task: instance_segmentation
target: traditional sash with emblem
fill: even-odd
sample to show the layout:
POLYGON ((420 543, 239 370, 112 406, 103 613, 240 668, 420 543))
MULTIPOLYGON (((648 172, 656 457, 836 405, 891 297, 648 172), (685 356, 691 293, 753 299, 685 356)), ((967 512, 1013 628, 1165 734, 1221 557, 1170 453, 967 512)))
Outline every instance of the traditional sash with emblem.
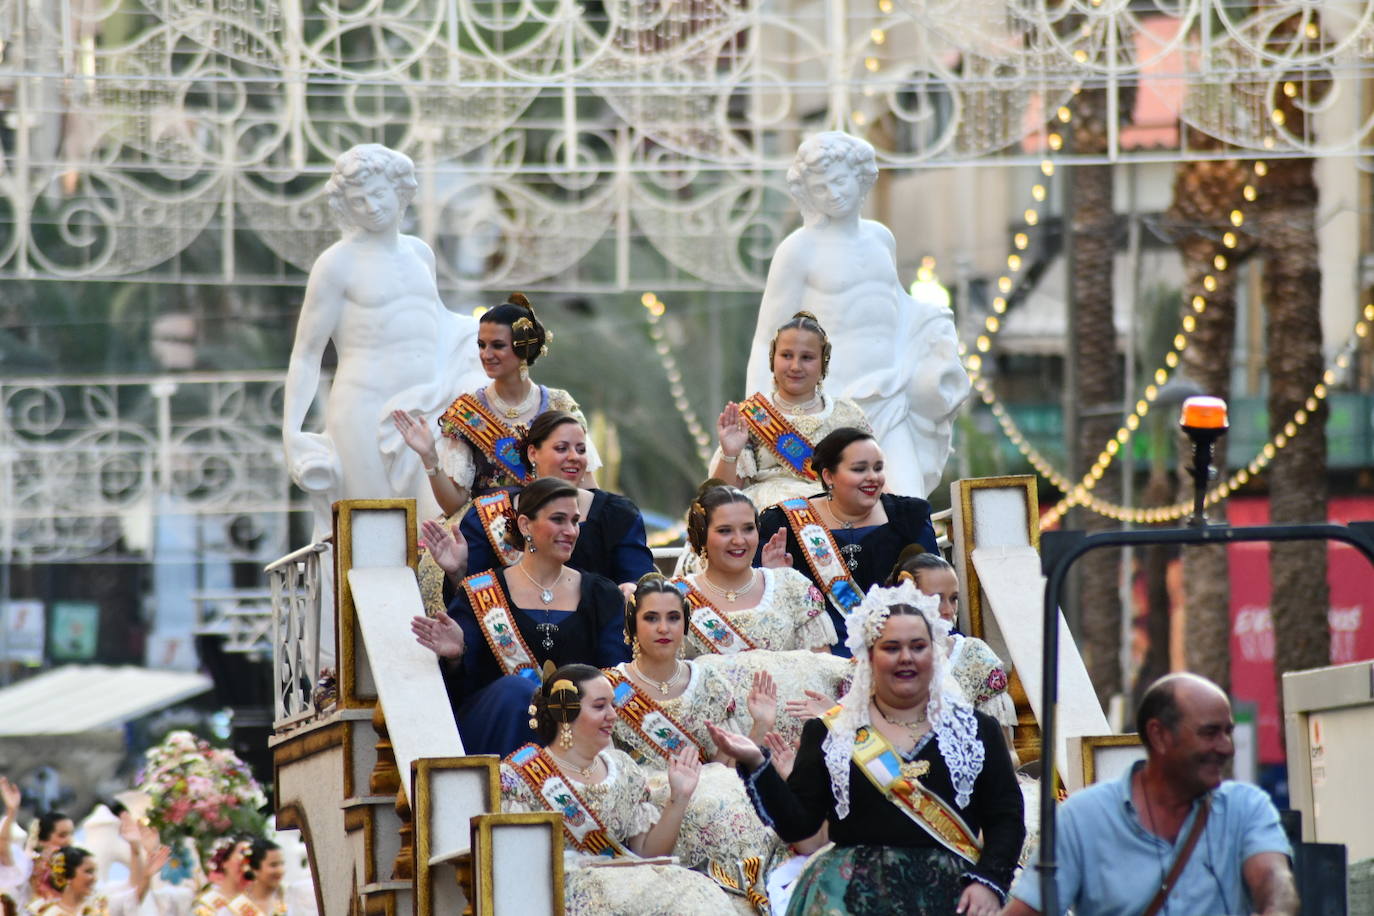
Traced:
POLYGON ((504 566, 511 566, 521 557, 522 551, 516 549, 506 542, 505 536, 515 518, 513 502, 505 490, 478 497, 473 502, 481 526, 499 561, 504 566))
POLYGON ((538 684, 542 682, 541 672, 532 652, 520 632, 514 620, 509 599, 494 573, 489 571, 470 576, 463 580, 463 587, 469 597, 476 620, 504 674, 516 674, 538 684))
POLYGON ((623 721, 666 759, 676 756, 684 747, 691 746, 695 747, 701 760, 705 763, 706 757, 704 749, 689 735, 685 729, 653 700, 649 698, 627 677, 616 668, 606 669, 606 674, 613 687, 613 702, 619 717, 623 721))
POLYGON ((759 392, 739 404, 741 414, 753 435, 765 444, 784 466, 803 479, 814 481, 818 478, 811 466, 811 458, 814 451, 813 445, 786 419, 770 400, 759 392))
POLYGON ((564 830, 572 844, 583 853, 610 857, 630 854, 624 847, 609 836, 594 814, 542 748, 534 744, 526 744, 510 755, 508 761, 549 809, 563 815, 564 830))
POLYGON ((862 592, 854 581, 831 533, 822 523, 806 498, 791 498, 778 503, 802 552, 818 586, 831 602, 846 615, 862 601, 862 592))
POLYGON ((729 655, 757 648, 750 639, 710 603, 708 599, 685 578, 677 578, 670 581, 683 595, 689 611, 689 629, 712 653, 729 655))
MULTIPOLYGON (((883 795, 913 821, 949 850, 972 864, 976 864, 982 850, 981 841, 953 807, 920 783, 919 778, 929 771, 929 762, 922 760, 904 762, 894 747, 875 727, 861 727, 856 734, 853 755, 854 763, 883 795)), ((827 726, 834 730, 841 707, 835 706, 821 717, 827 726)))
POLYGON ((455 400, 439 418, 438 424, 442 432, 452 438, 460 436, 482 452, 489 460, 523 485, 534 480, 532 473, 526 470, 518 454, 517 435, 473 394, 465 393, 455 400))

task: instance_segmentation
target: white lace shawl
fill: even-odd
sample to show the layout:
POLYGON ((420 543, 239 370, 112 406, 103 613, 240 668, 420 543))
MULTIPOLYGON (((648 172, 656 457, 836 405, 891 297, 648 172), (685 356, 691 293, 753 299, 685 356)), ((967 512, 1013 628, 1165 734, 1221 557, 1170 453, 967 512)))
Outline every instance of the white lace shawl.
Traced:
POLYGON ((930 627, 934 665, 926 714, 953 783, 959 808, 966 808, 971 800, 974 783, 983 766, 985 752, 972 709, 956 682, 948 677, 948 659, 944 646, 951 626, 938 615, 939 597, 924 595, 908 580, 893 588, 874 587, 847 620, 848 632, 846 643, 854 657, 854 675, 850 689, 839 701, 841 712, 823 742, 823 753, 830 776, 837 817, 844 819, 850 812, 850 774, 856 731, 870 725, 869 704, 872 692, 872 676, 868 650, 877 642, 884 628, 891 605, 907 604, 920 610, 930 627))

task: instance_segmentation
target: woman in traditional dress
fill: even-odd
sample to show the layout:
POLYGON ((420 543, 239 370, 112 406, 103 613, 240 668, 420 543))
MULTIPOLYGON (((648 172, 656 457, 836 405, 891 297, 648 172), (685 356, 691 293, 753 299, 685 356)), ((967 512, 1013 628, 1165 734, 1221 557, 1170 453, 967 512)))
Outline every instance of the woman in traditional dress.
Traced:
POLYGON ((651 801, 649 775, 626 754, 609 746, 617 718, 612 686, 600 670, 583 665, 569 665, 555 671, 535 694, 530 707, 531 723, 540 740, 517 749, 500 765, 503 812, 561 812, 564 816, 565 846, 564 899, 567 916, 718 916, 733 909, 728 895, 705 875, 679 865, 642 863, 621 867, 596 867, 598 863, 670 856, 702 770, 697 750, 686 746, 667 766, 668 797, 660 807, 651 801))
MULTIPOLYGON (((578 489, 566 480, 542 478, 524 488, 517 498, 515 525, 506 532, 512 547, 524 552, 513 566, 467 575, 447 612, 434 617, 414 617, 411 626, 419 642, 440 656, 442 669, 466 752, 506 754, 530 738, 522 713, 539 682, 542 665, 580 663, 609 667, 629 658, 623 635, 623 596, 616 585, 603 577, 567 567, 579 535, 578 489)), ((422 534, 441 569, 456 569, 460 549, 450 530, 441 526, 438 540, 429 540, 429 528, 422 534)))
POLYGON ((56 899, 59 895, 49 880, 50 857, 58 850, 71 844, 75 830, 75 824, 71 817, 60 811, 49 811, 39 816, 30 827, 28 845, 28 870, 24 884, 14 890, 17 902, 22 909, 39 902, 56 899))
POLYGON ((928 503, 923 499, 885 493, 884 456, 872 434, 856 427, 834 430, 818 443, 811 461, 824 490, 808 498, 787 499, 761 513, 759 538, 771 538, 780 531, 786 531, 786 547, 795 568, 803 572, 827 599, 829 615, 840 641, 832 651, 847 657, 845 618, 871 587, 886 580, 903 548, 915 542, 932 554, 938 550, 928 503))
POLYGON ((769 355, 773 384, 770 396, 758 391, 741 403, 728 403, 717 420, 718 448, 712 460, 711 473, 727 484, 740 487, 756 505, 766 507, 787 498, 809 496, 820 486, 810 460, 816 443, 835 428, 850 427, 871 431, 861 408, 851 400, 822 394, 822 381, 828 373, 831 348, 828 336, 811 312, 798 312, 778 329, 770 342, 769 355))
POLYGON ((243 872, 244 886, 238 895, 231 900, 227 907, 230 916, 286 916, 288 909, 281 891, 282 880, 285 874, 285 859, 280 847, 272 841, 260 837, 252 840, 251 846, 243 859, 243 872))
POLYGON ((244 877, 245 861, 253 842, 250 837, 235 836, 222 838, 215 844, 206 867, 209 884, 193 901, 191 912, 193 916, 215 916, 222 909, 226 908, 244 889, 247 883, 244 877))
POLYGON ((807 723, 789 778, 782 780, 765 752, 746 738, 710 727, 715 743, 736 758, 761 816, 784 840, 808 835, 827 822, 834 847, 814 857, 794 887, 787 914, 860 913, 872 916, 930 916, 955 912, 972 916, 993 916, 1002 905, 1023 840, 1022 799, 997 722, 973 709, 944 676, 946 623, 939 618, 935 601, 905 581, 897 589, 874 588, 851 615, 848 640, 855 662, 854 684, 832 711, 807 723))
MULTIPOLYGON (((706 722, 725 723, 734 730, 744 732, 731 684, 718 671, 680 658, 686 629, 686 606, 682 593, 663 575, 653 571, 640 579, 625 614, 625 630, 631 643, 634 660, 607 670, 619 716, 613 736, 616 745, 653 774, 650 782, 660 782, 672 758, 686 747, 694 749, 704 765, 683 822, 675 852, 684 864, 703 871, 741 896, 761 890, 764 872, 780 846, 775 835, 759 821, 732 770, 723 764, 734 762, 717 751, 706 730, 706 722)), ((777 702, 776 689, 766 673, 757 674, 747 698, 750 739, 761 743, 774 724, 777 702)))
POLYGON ((919 545, 912 545, 904 550, 887 583, 891 587, 910 580, 923 594, 939 599, 938 614, 951 628, 944 645, 948 658, 948 669, 964 696, 977 710, 991 716, 1006 730, 1016 726, 1016 709, 1007 691, 1009 678, 1006 666, 987 643, 975 637, 967 637, 957 630, 959 583, 955 570, 942 556, 925 552, 919 545))
MULTIPOLYGON (((638 507, 624 496, 599 489, 578 489, 578 509, 581 519, 578 543, 568 563, 572 568, 601 575, 619 584, 625 593, 632 593, 636 580, 654 568, 652 553, 647 546, 645 525, 638 507)), ((588 444, 584 425, 579 418, 562 410, 549 410, 537 416, 519 443, 524 465, 536 479, 543 477, 561 478, 576 486, 586 474, 588 444)), ((505 541, 505 533, 514 520, 514 499, 521 489, 517 487, 478 497, 462 519, 459 529, 467 549, 467 569, 474 572, 510 565, 520 557, 505 541)))
MULTIPOLYGON (((779 696, 785 700, 803 696, 808 690, 836 696, 850 666, 827 652, 836 638, 820 594, 805 576, 786 565, 781 532, 767 550, 759 551, 758 517, 754 504, 737 488, 711 480, 702 485, 688 512, 688 544, 701 561, 701 571, 673 580, 684 594, 690 611, 685 648, 687 656, 699 659, 705 667, 724 674, 738 700, 746 697, 758 672, 768 673, 777 684, 779 696), (753 567, 756 554, 777 567, 753 567)), ((791 741, 800 736, 801 720, 783 707, 777 711, 777 729, 791 741)))
POLYGON ((67 845, 48 855, 47 882, 56 896, 32 900, 24 912, 30 916, 134 916, 147 893, 151 878, 168 860, 170 852, 166 846, 158 846, 145 864, 139 830, 132 817, 121 817, 121 837, 128 842, 130 851, 129 876, 127 885, 108 894, 95 892, 99 874, 95 858, 88 850, 67 845))
MULTIPOLYGON (((566 410, 586 426, 577 402, 565 391, 537 384, 529 378, 529 369, 546 351, 551 335, 542 325, 525 295, 513 292, 508 301, 484 313, 479 320, 477 345, 483 370, 492 381, 486 388, 460 394, 438 419, 439 439, 422 419, 403 409, 393 412, 392 419, 407 445, 421 457, 434 496, 449 522, 457 522, 472 498, 528 483, 536 478, 522 462, 518 442, 521 426, 527 426, 540 414, 549 410, 566 410)), ((442 589, 443 575, 426 552, 421 558, 418 573, 422 596, 432 612, 443 608, 442 589)), ((585 482, 589 484, 601 461, 589 441, 585 482)))

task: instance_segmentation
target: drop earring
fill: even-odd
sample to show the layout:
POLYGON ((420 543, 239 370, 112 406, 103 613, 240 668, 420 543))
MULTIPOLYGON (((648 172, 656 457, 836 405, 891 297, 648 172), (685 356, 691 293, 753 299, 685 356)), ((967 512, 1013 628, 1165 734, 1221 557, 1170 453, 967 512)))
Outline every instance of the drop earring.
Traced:
POLYGON ((570 749, 573 744, 572 724, 564 722, 560 726, 560 733, 559 740, 560 746, 566 749, 570 749))
POLYGON ((641 653, 641 648, 637 637, 632 637, 631 642, 632 658, 636 663, 640 659, 641 653))
POLYGON ((522 381, 528 380, 529 376, 529 369, 528 364, 523 358, 520 363, 519 372, 519 376, 522 381))

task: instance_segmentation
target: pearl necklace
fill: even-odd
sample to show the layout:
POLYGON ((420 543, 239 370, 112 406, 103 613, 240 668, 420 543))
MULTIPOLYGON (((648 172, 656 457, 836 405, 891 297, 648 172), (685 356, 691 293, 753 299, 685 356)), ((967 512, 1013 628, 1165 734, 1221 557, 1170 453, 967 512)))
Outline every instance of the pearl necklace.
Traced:
POLYGON ((697 577, 708 589, 723 597, 728 601, 732 602, 750 593, 753 589, 758 580, 751 569, 749 582, 739 589, 726 589, 711 581, 708 574, 704 572, 697 577))
POLYGON ((502 399, 497 393, 495 383, 488 387, 486 394, 488 401, 492 407, 502 412, 507 419, 516 419, 537 406, 540 395, 539 385, 531 383, 529 393, 516 405, 512 405, 502 399))
POLYGON ((923 727, 927 722, 927 708, 923 707, 912 721, 895 720, 886 713, 875 698, 872 704, 883 720, 892 725, 903 728, 909 733, 913 740, 918 740, 920 735, 924 731, 923 727))
POLYGON ((773 393, 773 399, 778 406, 787 412, 796 413, 804 413, 821 406, 821 395, 813 389, 813 395, 807 400, 800 403, 791 402, 782 397, 775 387, 773 393))
POLYGON ((683 672, 686 667, 681 661, 676 661, 673 677, 665 681, 659 681, 648 677, 640 670, 637 662, 633 662, 626 668, 643 682, 657 687, 662 695, 666 696, 682 677, 683 672))
POLYGON ((599 757, 594 757, 589 765, 584 768, 579 767, 575 764, 563 758, 548 748, 545 749, 553 759, 563 768, 571 771, 577 773, 584 782, 590 781, 591 775, 595 767, 599 757))
POLYGON ((563 571, 561 568, 557 577, 549 586, 545 586, 537 581, 525 568, 524 563, 517 563, 516 567, 531 583, 540 589, 540 599, 547 606, 554 600, 554 593, 553 589, 559 584, 563 575, 563 571))

